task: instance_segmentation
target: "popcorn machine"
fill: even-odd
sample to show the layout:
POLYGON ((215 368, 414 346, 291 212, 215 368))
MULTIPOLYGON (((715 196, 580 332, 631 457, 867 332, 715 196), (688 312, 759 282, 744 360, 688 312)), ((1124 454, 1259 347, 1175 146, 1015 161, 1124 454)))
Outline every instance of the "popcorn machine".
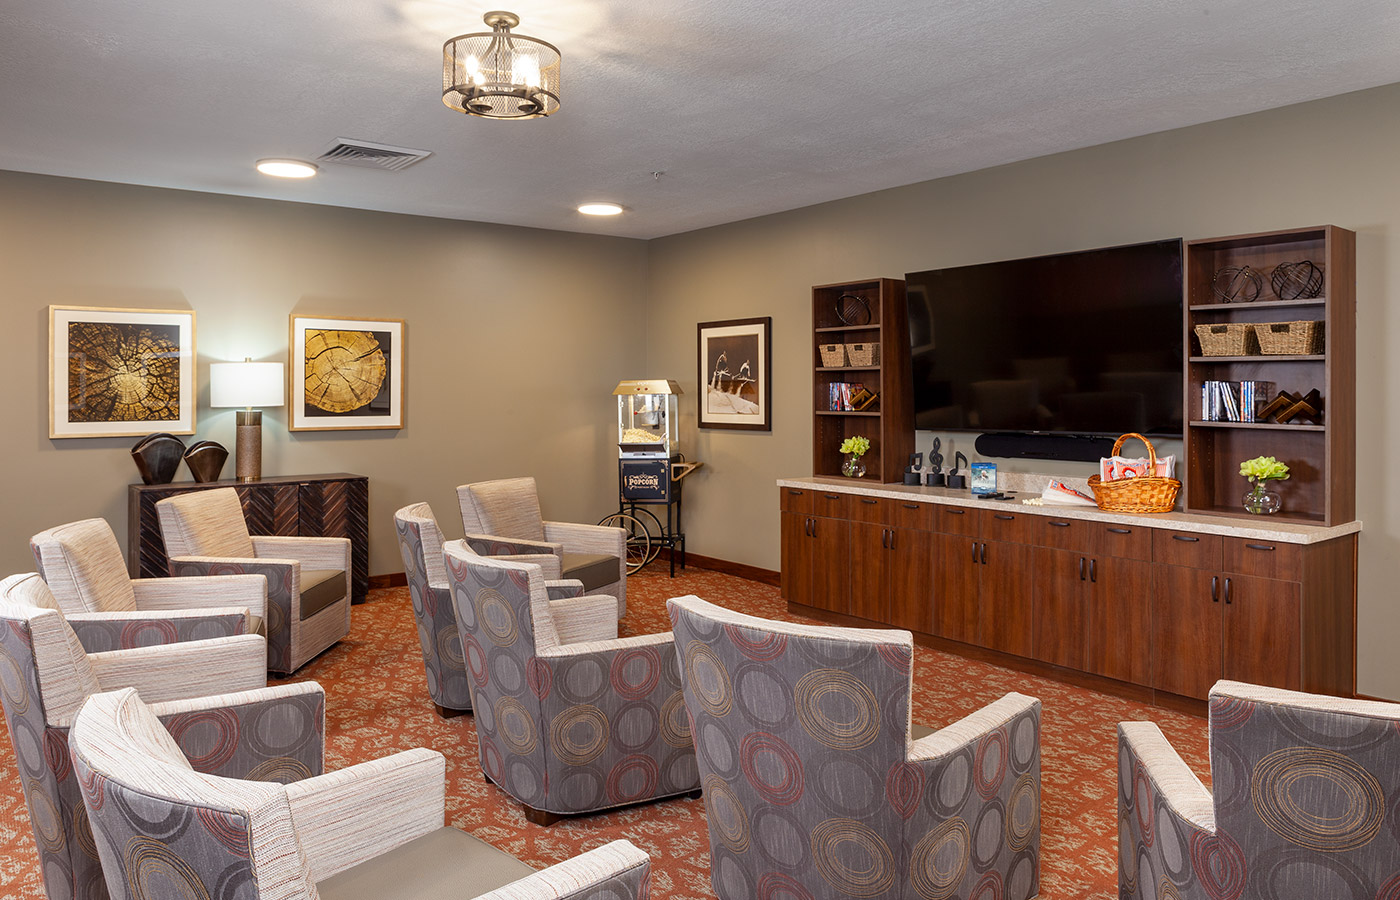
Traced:
POLYGON ((674 380, 630 380, 621 382, 613 392, 617 398, 619 465, 619 510, 599 523, 624 528, 628 533, 628 573, 635 572, 653 560, 664 546, 670 551, 671 576, 674 576, 676 557, 680 556, 681 568, 685 568, 685 535, 680 530, 681 480, 701 464, 686 462, 679 450, 679 397, 683 390, 674 380), (650 507, 665 506, 665 524, 650 507))

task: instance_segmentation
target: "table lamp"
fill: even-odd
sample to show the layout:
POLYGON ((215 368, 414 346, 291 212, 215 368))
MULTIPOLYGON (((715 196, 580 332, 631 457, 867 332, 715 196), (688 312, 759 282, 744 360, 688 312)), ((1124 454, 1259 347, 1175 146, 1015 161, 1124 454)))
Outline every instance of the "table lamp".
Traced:
POLYGON ((216 408, 243 407, 237 412, 236 477, 241 482, 259 481, 261 477, 261 410, 253 407, 280 407, 285 404, 283 363, 254 362, 249 358, 242 362, 216 363, 210 364, 210 404, 216 408))

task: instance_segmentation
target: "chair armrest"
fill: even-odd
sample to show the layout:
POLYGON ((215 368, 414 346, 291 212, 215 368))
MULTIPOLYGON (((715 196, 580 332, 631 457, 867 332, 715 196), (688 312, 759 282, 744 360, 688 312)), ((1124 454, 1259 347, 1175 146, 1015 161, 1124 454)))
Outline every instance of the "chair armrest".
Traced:
POLYGON ((229 558, 181 556, 169 558, 169 568, 172 576, 199 576, 241 574, 250 574, 264 577, 266 584, 266 631, 269 641, 267 667, 279 672, 289 672, 291 668, 291 623, 300 620, 300 582, 301 562, 291 558, 229 558))
POLYGON ((471 550, 482 556, 510 556, 510 561, 539 565, 546 580, 558 580, 561 576, 563 545, 559 543, 539 542, 520 539, 508 539, 482 534, 466 534, 463 540, 471 550))
MULTIPOLYGON (((1119 773, 1119 785, 1132 785, 1132 801, 1141 800, 1152 805, 1150 809, 1156 810, 1156 796, 1160 797, 1178 818, 1198 830, 1213 834, 1215 830, 1213 798, 1210 792, 1181 758, 1154 722, 1121 722, 1118 728, 1120 749, 1119 764, 1133 767, 1130 773, 1119 773), (1145 777, 1147 792, 1155 796, 1138 798, 1137 781, 1139 775, 1145 777)), ((1125 798, 1120 796, 1120 807, 1125 805, 1125 798)))
POLYGON ((205 774, 238 779, 290 783, 323 773, 325 700, 323 688, 315 682, 302 682, 239 692, 153 704, 152 709, 166 727, 194 769, 205 774), (274 734, 257 726, 269 714, 280 725, 274 734), (288 732, 287 722, 301 727, 288 732))
POLYGON ((559 863, 498 889, 479 896, 476 900, 572 900, 593 897, 621 897, 640 898, 649 896, 650 868, 649 856, 627 840, 617 840, 559 863))
POLYGON ((123 611, 92 613, 78 613, 65 616, 86 652, 92 653, 231 636, 250 633, 248 611, 245 607, 213 607, 195 610, 145 611, 123 611))
POLYGON ((266 684, 266 641, 257 634, 103 652, 88 655, 94 674, 103 692, 130 686, 137 689, 143 701, 153 703, 263 688, 266 684))
MULTIPOLYGON (((539 651, 538 656, 542 658, 558 659, 588 654, 606 654, 644 647, 674 644, 674 635, 670 632, 662 632, 657 634, 640 635, 621 638, 598 640, 546 648, 539 651)), ((617 599, 609 597, 614 603, 617 599)))
POLYGON ((313 882, 322 880, 445 825, 445 756, 435 751, 419 748, 287 785, 287 793, 294 829, 307 858, 313 882))
POLYGON ((131 580, 138 610, 166 610, 237 606, 246 607, 252 615, 261 617, 265 615, 267 584, 265 577, 253 574, 222 576, 217 578, 201 577, 178 577, 135 579, 131 580))
POLYGON ((623 529, 605 526, 546 521, 543 524, 546 540, 562 543, 571 552, 606 554, 626 558, 626 533, 623 529))
POLYGON ((252 536, 255 555, 258 559, 291 559, 299 562, 307 569, 340 569, 349 572, 351 556, 351 544, 348 538, 285 536, 252 536))
POLYGON ((932 734, 909 744, 907 759, 911 762, 938 759, 974 743, 1009 723, 1020 715, 1034 713, 1038 721, 1040 700, 1013 692, 932 734))
POLYGON ((548 580, 544 582, 548 598, 554 600, 584 596, 584 587, 582 581, 575 579, 564 579, 548 580))
POLYGON ((549 600, 549 605, 560 643, 565 645, 616 640, 618 634, 618 602, 616 597, 609 595, 589 595, 549 600))

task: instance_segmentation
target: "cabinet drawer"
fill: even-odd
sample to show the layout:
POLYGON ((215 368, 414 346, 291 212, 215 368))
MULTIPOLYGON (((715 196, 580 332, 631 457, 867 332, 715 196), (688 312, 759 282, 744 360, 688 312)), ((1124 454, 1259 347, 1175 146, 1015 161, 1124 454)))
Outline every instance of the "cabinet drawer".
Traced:
POLYGON ((812 492, 812 514, 819 516, 837 518, 849 518, 849 504, 855 497, 829 490, 818 489, 812 492))
POLYGON ((988 540, 1019 543, 1030 543, 1034 533, 1033 516, 1002 511, 984 511, 981 517, 981 536, 988 540))
POLYGON ((1068 550, 1076 552, 1092 552, 1095 523, 1065 518, 1037 516, 1032 524, 1033 543, 1038 546, 1068 550))
POLYGON ((896 528, 912 529, 922 531, 932 531, 934 523, 933 504, 921 503, 908 500, 888 500, 883 501, 887 509, 886 523, 896 528))
POLYGON ((1201 534, 1158 529, 1153 531, 1153 561, 1157 563, 1203 569, 1219 569, 1222 565, 1222 537, 1218 535, 1201 534))
POLYGON ((1233 537, 1225 537, 1223 546, 1224 562, 1223 568, 1226 572, 1257 576, 1285 581, 1302 581, 1302 549, 1299 545, 1262 540, 1255 540, 1233 537))
POLYGON ((854 521, 883 524, 887 524, 887 504, 892 502, 884 499, 857 495, 849 495, 846 499, 845 516, 854 521))
POLYGON ((781 487, 780 492, 780 512, 790 512, 804 515, 812 513, 812 491, 808 489, 781 487))
POLYGON ((971 537, 977 537, 979 533, 979 517, 980 511, 961 507, 938 505, 935 509, 934 525, 937 532, 960 535, 971 537))
POLYGON ((1152 558, 1152 529, 1139 526, 1123 525, 1098 524, 1094 552, 1099 555, 1135 559, 1149 562, 1152 558))

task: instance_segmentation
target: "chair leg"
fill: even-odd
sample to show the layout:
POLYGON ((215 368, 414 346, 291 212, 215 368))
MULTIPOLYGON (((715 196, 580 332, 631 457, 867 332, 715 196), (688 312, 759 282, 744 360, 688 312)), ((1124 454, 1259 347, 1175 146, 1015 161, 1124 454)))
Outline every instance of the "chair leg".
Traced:
POLYGON ((483 781, 487 784, 495 786, 495 782, 491 778, 490 776, 483 772, 482 777, 483 781))
POLYGON ((546 827, 551 826, 560 820, 563 816, 546 811, 534 808, 527 805, 523 805, 524 814, 528 822, 539 826, 546 827))
POLYGON ((450 709, 434 703, 434 708, 440 717, 446 719, 450 719, 470 713, 470 710, 450 709))
POLYGON ((699 788, 696 789, 683 795, 681 795, 687 799, 701 799, 703 796, 703 790, 699 788))

